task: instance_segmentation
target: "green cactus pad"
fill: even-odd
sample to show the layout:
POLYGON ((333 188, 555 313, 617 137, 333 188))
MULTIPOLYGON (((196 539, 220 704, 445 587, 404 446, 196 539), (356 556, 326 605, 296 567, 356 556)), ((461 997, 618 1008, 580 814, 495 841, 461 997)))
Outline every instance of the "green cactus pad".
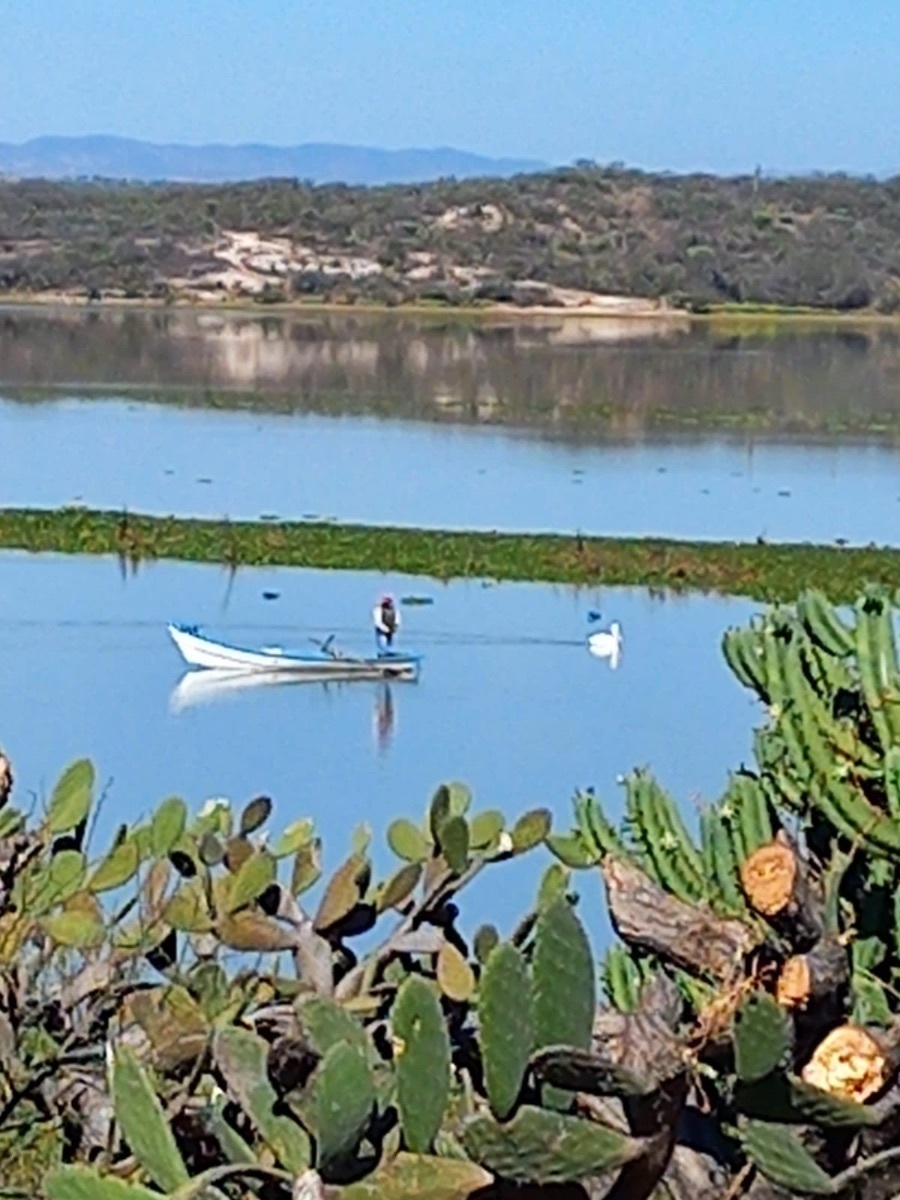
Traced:
POLYGON ((734 1025, 735 1064, 738 1077, 745 1082, 752 1082, 770 1074, 787 1058, 791 1044, 791 1020, 770 994, 760 992, 752 995, 744 1001, 735 1014, 734 1025))
POLYGON ((832 1195, 835 1190, 832 1180, 815 1161, 791 1129, 764 1122, 748 1120, 741 1125, 740 1139, 747 1157, 767 1179, 795 1194, 832 1195))
POLYGON ((371 1042, 362 1024, 342 1006, 330 1000, 320 997, 313 997, 297 1005, 297 1014, 300 1023, 315 1050, 323 1056, 335 1045, 345 1042, 368 1057, 371 1051, 371 1042))
POLYGON ((336 1042, 328 1051, 317 1068, 310 1083, 311 1106, 309 1110, 316 1142, 316 1165, 320 1171, 351 1156, 355 1151, 371 1119, 375 1105, 375 1090, 371 1068, 365 1056, 347 1042, 336 1042))
POLYGON ((61 775, 52 793, 47 812, 47 826, 51 834, 58 835, 75 829, 87 816, 92 806, 95 775, 93 764, 87 759, 80 759, 69 765, 61 775))
POLYGON ((389 826, 386 834, 389 847, 400 858, 410 863, 422 863, 431 855, 432 845, 427 836, 415 825, 406 818, 397 818, 389 826))
POLYGON ((509 1124, 501 1125, 486 1114, 468 1118, 463 1127, 462 1138, 466 1151, 473 1160, 502 1178, 516 1183, 540 1185, 583 1181, 616 1169, 647 1152, 647 1140, 629 1137, 604 1126, 581 1118, 566 1116, 531 1107, 522 1107, 509 1124))
POLYGON ((531 980, 523 954, 511 943, 497 945, 488 958, 481 976, 478 1001, 479 1039, 487 1094, 494 1116, 504 1121, 514 1109, 521 1089, 535 1037, 535 1019, 531 980))
POLYGON ((52 1171, 43 1182, 43 1190, 48 1200, 160 1200, 160 1193, 139 1184, 109 1176, 101 1177, 94 1168, 85 1166, 62 1166, 52 1171))
POLYGON ((537 920, 533 964, 536 1046, 565 1045, 586 1049, 590 1047, 596 1006, 596 990, 594 960, 586 933, 572 906, 564 899, 558 899, 539 915, 537 920))
POLYGON ((213 1043, 213 1056, 217 1066, 225 1080, 229 1091, 253 1123, 261 1136, 283 1166, 291 1172, 299 1173, 310 1167, 311 1149, 308 1136, 295 1121, 276 1112, 278 1098, 268 1078, 267 1069, 268 1045, 259 1035, 233 1026, 227 1026, 218 1030, 213 1043))
POLYGON ((441 1124, 449 1099, 451 1063, 449 1038, 440 1004, 434 992, 421 976, 412 975, 400 987, 391 1014, 391 1024, 397 1081, 397 1104, 406 1145, 414 1153, 427 1152, 441 1124))
POLYGON ((545 839, 547 847, 565 866, 574 869, 582 869, 596 865, 602 856, 594 847, 589 845, 581 834, 577 832, 572 834, 551 834, 545 839))
POLYGON ((340 1188, 340 1200, 461 1200, 479 1193, 492 1182, 492 1175, 470 1160, 405 1153, 401 1152, 377 1168, 375 1172, 360 1181, 340 1188))
POLYGON ((548 809, 540 808, 525 813, 514 824, 510 832, 514 854, 523 854, 542 844, 551 830, 552 824, 552 814, 548 809))
POLYGON ((884 1119, 877 1109, 831 1094, 787 1073, 779 1071, 748 1084, 738 1082, 734 1092, 735 1109, 747 1117, 779 1124, 813 1125, 821 1129, 859 1129, 878 1125, 884 1119))
POLYGON ((465 818, 461 816, 450 816, 441 826, 439 834, 439 845, 446 861, 452 871, 457 875, 461 875, 467 869, 470 844, 470 830, 465 818))
POLYGON ((154 1183, 166 1191, 175 1191, 189 1180, 188 1172, 177 1146, 167 1118, 147 1074, 134 1055, 127 1047, 119 1047, 115 1052, 112 1065, 112 1096, 116 1119, 132 1153, 154 1183))

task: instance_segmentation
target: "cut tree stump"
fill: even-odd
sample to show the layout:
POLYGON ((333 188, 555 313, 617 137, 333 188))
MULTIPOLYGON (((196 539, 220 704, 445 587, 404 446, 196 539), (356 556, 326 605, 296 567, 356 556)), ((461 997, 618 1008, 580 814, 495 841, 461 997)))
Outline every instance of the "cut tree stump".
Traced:
POLYGON ((789 837, 782 829, 772 841, 760 847, 743 862, 740 869, 741 884, 750 906, 791 939, 793 944, 803 949, 811 947, 822 938, 824 931, 822 906, 807 872, 806 865, 789 837))

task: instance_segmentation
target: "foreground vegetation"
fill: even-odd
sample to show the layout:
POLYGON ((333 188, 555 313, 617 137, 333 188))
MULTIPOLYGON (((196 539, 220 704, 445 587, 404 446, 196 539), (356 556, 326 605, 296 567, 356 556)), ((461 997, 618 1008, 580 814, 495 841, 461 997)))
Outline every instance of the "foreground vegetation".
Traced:
POLYGON ((666 300, 678 307, 702 309, 723 304, 771 312, 783 308, 896 311, 900 302, 900 178, 882 182, 837 175, 779 179, 756 176, 662 175, 585 163, 573 168, 506 179, 445 180, 425 185, 364 188, 286 180, 216 186, 68 183, 33 180, 0 183, 0 292, 19 295, 62 292, 80 295, 167 299, 202 294, 270 303, 301 301, 400 303, 560 305, 559 288, 666 300), (242 259, 245 283, 233 272, 236 231, 262 236, 255 263, 242 259))
POLYGON ((6 1189, 53 1200, 190 1200, 257 1197, 261 1200, 484 1200, 526 1194, 537 1200, 712 1200, 816 1195, 888 1200, 900 1189, 900 1015, 900 675, 890 594, 869 586, 847 616, 812 591, 724 636, 724 654, 735 675, 767 705, 752 764, 731 775, 724 797, 700 811, 698 845, 671 799, 644 769, 627 777, 625 822, 618 830, 591 793, 576 795, 573 831, 553 832, 550 811, 536 808, 509 824, 499 811, 472 812, 470 792, 456 782, 437 789, 421 823, 400 817, 386 831, 395 866, 376 882, 368 827, 353 832, 348 857, 324 879, 320 840, 306 817, 271 835, 272 800, 259 796, 235 813, 228 801, 209 802, 194 818, 176 796, 95 852, 95 768, 85 759, 67 768, 45 806, 28 816, 12 807, 12 766, 0 755, 0 1033, 0 1144, 6 1189), (508 933, 487 922, 465 937, 458 924, 460 893, 478 875, 548 849, 532 909, 508 933), (594 901, 578 872, 599 870, 618 941, 605 955, 599 1006, 594 957, 578 911, 594 901))
POLYGON ((470 578, 590 585, 618 585, 713 592, 773 601, 795 595, 798 579, 839 601, 853 599, 860 579, 900 584, 900 551, 887 548, 852 548, 790 544, 690 542, 651 538, 599 538, 582 536, 455 532, 310 522, 236 522, 139 515, 72 508, 43 510, 0 508, 0 547, 38 552, 116 554, 135 564, 148 559, 172 559, 240 566, 282 566, 366 570, 428 576, 439 579, 470 578))

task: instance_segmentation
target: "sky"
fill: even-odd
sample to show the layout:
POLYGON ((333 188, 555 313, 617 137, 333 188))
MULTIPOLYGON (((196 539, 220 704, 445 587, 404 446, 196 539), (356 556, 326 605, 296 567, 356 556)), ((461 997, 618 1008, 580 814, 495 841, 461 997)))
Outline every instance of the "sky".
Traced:
POLYGON ((43 135, 115 134, 160 142, 344 143, 392 148, 450 146, 495 156, 531 157, 562 165, 583 157, 653 169, 730 171, 843 170, 853 173, 900 172, 900 0, 516 0, 0 0, 0 141, 19 142, 43 135))

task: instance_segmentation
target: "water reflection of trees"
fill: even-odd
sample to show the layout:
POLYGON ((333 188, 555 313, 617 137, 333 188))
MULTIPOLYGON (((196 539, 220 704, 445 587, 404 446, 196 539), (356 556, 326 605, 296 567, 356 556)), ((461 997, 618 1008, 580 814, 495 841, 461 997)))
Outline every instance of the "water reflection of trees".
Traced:
POLYGON ((854 433, 895 434, 900 428, 900 333, 881 328, 724 335, 632 320, 493 321, 484 323, 371 316, 233 316, 212 312, 104 312, 7 312, 0 317, 0 382, 33 398, 66 386, 130 392, 181 405, 366 415, 462 423, 518 425, 578 441, 604 437, 632 441, 650 434, 710 429, 845 436, 854 433))

